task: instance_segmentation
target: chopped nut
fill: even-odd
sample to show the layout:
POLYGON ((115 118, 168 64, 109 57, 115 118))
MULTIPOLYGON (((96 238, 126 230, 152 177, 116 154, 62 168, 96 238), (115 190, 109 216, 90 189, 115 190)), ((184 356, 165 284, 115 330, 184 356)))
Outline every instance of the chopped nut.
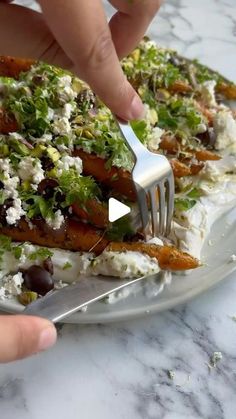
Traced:
POLYGON ((19 296, 18 294, 18 300, 21 304, 25 306, 36 300, 38 298, 38 294, 36 292, 30 291, 24 291, 26 292, 22 292, 19 296))

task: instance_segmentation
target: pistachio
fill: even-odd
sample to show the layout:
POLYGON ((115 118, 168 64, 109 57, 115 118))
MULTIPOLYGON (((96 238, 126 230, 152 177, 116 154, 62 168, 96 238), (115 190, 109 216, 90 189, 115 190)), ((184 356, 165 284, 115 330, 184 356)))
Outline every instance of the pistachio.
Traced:
POLYGON ((131 56, 133 59, 136 64, 139 60, 140 56, 140 49, 136 48, 131 54, 131 56))
POLYGON ((57 162, 60 158, 60 154, 56 148, 49 146, 47 149, 47 153, 48 157, 52 160, 53 163, 57 162))
POLYGON ((94 138, 93 134, 91 132, 91 130, 90 132, 87 128, 86 131, 85 129, 83 133, 86 138, 90 139, 94 138))
POLYGON ((21 304, 25 306, 36 300, 38 298, 38 294, 36 292, 30 291, 25 291, 18 295, 18 300, 21 304))
POLYGON ((9 148, 7 144, 2 144, 0 147, 0 155, 1 157, 5 157, 9 156, 10 153, 9 148))
POLYGON ((165 89, 157 89, 156 93, 155 95, 157 100, 163 102, 167 101, 170 97, 170 93, 165 89))

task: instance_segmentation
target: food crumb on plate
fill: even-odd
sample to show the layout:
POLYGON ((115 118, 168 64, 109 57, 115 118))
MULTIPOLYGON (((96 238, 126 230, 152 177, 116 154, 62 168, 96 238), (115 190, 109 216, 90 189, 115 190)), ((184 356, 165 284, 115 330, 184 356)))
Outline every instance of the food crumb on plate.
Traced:
POLYGON ((210 370, 214 368, 216 368, 218 362, 222 360, 223 357, 221 352, 219 351, 215 351, 214 353, 213 351, 212 357, 211 355, 210 361, 207 365, 210 370))

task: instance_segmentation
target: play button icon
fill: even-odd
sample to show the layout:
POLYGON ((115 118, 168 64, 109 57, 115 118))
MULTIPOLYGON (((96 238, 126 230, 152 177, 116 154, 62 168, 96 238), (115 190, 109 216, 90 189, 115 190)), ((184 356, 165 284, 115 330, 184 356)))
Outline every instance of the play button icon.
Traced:
POLYGON ((121 218, 131 212, 131 211, 130 207, 126 205, 114 198, 110 198, 108 202, 108 216, 109 222, 113 222, 121 218))

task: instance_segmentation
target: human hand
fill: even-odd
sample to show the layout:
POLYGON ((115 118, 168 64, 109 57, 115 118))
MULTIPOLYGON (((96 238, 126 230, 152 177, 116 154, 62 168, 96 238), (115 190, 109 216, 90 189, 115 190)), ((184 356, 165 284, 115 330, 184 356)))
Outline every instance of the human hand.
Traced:
POLYGON ((138 95, 125 78, 118 60, 133 50, 143 36, 149 24, 159 8, 163 0, 110 0, 110 3, 117 9, 108 26, 101 0, 39 0, 43 14, 38 13, 20 6, 7 4, 9 0, 2 0, 0 7, 0 42, 1 54, 34 58, 69 69, 88 83, 94 91, 115 114, 126 120, 140 118, 143 112, 143 105, 138 95))
POLYGON ((14 360, 21 359, 51 347, 56 342, 56 330, 53 324, 47 320, 41 318, 19 315, 12 316, 6 315, 2 315, 0 318, 0 362, 9 362, 14 360))

